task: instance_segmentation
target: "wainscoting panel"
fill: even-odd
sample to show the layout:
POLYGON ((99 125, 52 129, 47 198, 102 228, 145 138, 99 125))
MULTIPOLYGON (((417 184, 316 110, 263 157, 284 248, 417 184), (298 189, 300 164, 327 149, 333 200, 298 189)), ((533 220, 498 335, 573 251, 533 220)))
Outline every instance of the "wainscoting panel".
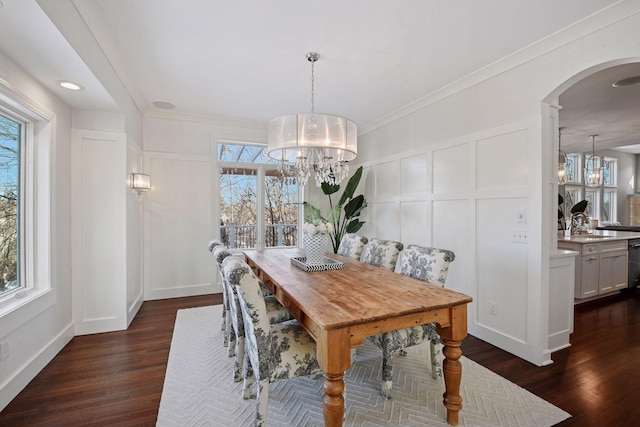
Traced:
POLYGON ((210 158, 203 156, 188 156, 146 153, 146 163, 152 179, 152 190, 149 195, 149 214, 145 226, 146 265, 148 266, 145 276, 145 300, 166 298, 202 294, 213 291, 210 265, 213 261, 206 245, 213 235, 213 220, 211 198, 213 191, 212 167, 210 158))
POLYGON ((406 245, 411 244, 428 245, 429 214, 428 201, 407 201, 400 204, 401 241, 406 245))
POLYGON ((529 163, 528 154, 528 130, 524 129, 477 140, 477 189, 482 191, 512 188, 526 188, 528 184, 528 167, 529 163))
POLYGON ((516 210, 526 207, 526 198, 501 198, 477 200, 477 247, 482 249, 477 252, 478 265, 477 304, 477 323, 524 343, 526 342, 527 312, 528 254, 528 243, 513 242, 512 233, 527 229, 518 226, 513 217, 516 210))
POLYGON ((461 144, 439 149, 433 151, 433 193, 437 194, 463 192, 468 190, 469 173, 468 164, 469 149, 468 144, 461 144))
POLYGON ((371 222, 370 227, 371 232, 369 237, 375 237, 383 239, 400 240, 400 221, 398 221, 400 214, 399 204, 396 202, 381 203, 383 202, 375 202, 370 204, 369 208, 372 210, 374 220, 371 222))
POLYGON ((407 157, 400 160, 400 193, 403 197, 413 195, 426 193, 429 188, 428 157, 425 153, 413 156, 407 157))

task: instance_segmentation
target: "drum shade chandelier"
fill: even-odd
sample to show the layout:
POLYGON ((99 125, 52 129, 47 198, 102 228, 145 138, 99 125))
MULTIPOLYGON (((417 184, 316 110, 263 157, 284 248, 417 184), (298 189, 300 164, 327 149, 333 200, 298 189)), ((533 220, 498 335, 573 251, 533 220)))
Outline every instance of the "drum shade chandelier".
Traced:
POLYGON ((589 187, 599 187, 603 185, 603 175, 602 159, 595 155, 595 137, 599 135, 591 135, 592 141, 592 155, 586 158, 584 173, 585 185, 589 187))
POLYGON ((321 186, 323 182, 333 185, 339 185, 348 174, 348 161, 355 159, 357 152, 357 127, 354 122, 341 116, 316 113, 314 107, 314 65, 320 55, 315 52, 309 52, 305 56, 311 64, 311 112, 277 117, 271 120, 268 125, 268 156, 279 162, 278 171, 284 177, 295 177, 298 184, 303 186, 307 183, 312 171, 314 172, 316 185, 321 186))

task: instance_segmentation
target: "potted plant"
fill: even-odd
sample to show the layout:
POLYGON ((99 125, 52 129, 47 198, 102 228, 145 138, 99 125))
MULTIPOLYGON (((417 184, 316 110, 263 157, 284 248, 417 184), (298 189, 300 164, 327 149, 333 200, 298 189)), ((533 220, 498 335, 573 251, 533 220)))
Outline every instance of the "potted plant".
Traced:
MULTIPOLYGON (((558 205, 559 203, 558 212, 558 229, 563 231, 567 229, 565 217, 562 207, 564 200, 563 196, 560 194, 558 194, 558 205)), ((573 220, 573 216, 577 214, 582 214, 585 219, 586 217, 586 209, 588 204, 588 200, 582 200, 574 205, 571 209, 570 212, 572 216, 571 221, 573 220)))
POLYGON ((332 196, 340 190, 340 185, 333 185, 323 182, 321 186, 322 191, 328 198, 330 209, 329 215, 325 218, 322 214, 321 210, 307 202, 304 203, 304 211, 305 223, 312 224, 316 224, 320 222, 332 224, 332 229, 329 233, 334 254, 336 254, 343 236, 348 233, 354 233, 361 229, 364 224, 360 219, 361 212, 367 207, 367 203, 363 195, 353 196, 361 178, 363 169, 361 165, 349 180, 343 192, 335 206, 332 196))

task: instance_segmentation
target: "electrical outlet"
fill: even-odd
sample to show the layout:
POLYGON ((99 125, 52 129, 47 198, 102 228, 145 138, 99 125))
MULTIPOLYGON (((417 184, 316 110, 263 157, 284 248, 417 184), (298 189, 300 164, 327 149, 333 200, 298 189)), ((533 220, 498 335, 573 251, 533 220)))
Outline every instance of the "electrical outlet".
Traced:
POLYGON ((513 230, 512 232, 511 241, 514 243, 527 243, 528 241, 528 235, 527 230, 513 230))
POLYGON ((489 313, 492 315, 497 316, 498 310, 497 303, 495 302, 490 302, 490 309, 489 313))

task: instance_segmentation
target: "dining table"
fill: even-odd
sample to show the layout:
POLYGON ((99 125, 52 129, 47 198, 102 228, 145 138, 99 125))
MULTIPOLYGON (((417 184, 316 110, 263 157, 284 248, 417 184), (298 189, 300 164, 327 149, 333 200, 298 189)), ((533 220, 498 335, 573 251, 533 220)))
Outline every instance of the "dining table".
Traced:
POLYGON ((379 267, 331 253, 326 254, 327 264, 342 265, 339 269, 307 271, 303 258, 305 253, 300 248, 268 248, 259 250, 244 250, 245 261, 269 290, 305 329, 316 342, 316 356, 324 377, 323 413, 325 426, 342 426, 345 406, 343 393, 345 389, 344 375, 351 363, 351 349, 362 345, 367 337, 389 331, 435 322, 444 346, 443 372, 445 387, 443 398, 447 421, 451 425, 457 425, 462 402, 459 392, 462 372, 459 360, 462 355, 461 342, 467 335, 467 306, 473 299, 469 296, 379 267))

